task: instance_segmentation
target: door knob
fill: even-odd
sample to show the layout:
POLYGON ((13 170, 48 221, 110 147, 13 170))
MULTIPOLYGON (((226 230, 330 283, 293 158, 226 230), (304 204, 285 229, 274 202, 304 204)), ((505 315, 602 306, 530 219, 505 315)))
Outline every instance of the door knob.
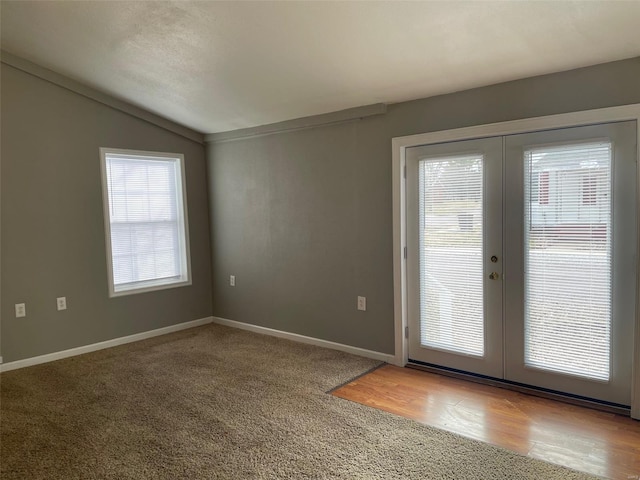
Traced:
POLYGON ((496 272, 492 272, 489 274, 489 278, 492 280, 497 280, 499 278, 499 274, 496 272))

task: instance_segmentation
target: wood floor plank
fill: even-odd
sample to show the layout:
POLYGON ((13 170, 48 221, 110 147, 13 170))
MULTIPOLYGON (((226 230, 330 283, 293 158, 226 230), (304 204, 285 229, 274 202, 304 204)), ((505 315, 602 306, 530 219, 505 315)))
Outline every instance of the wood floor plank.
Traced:
POLYGON ((640 422, 624 416, 595 410, 499 388, 412 369, 386 365, 334 391, 332 395, 399 415, 471 438, 500 446, 522 454, 614 480, 640 480, 640 422))

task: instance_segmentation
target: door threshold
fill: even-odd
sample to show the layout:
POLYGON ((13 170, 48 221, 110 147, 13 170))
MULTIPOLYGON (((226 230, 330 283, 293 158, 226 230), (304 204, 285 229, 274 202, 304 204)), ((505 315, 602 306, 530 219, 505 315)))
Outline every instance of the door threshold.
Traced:
POLYGON ((409 359, 405 367, 420 370, 445 376, 510 390, 538 397, 559 401, 570 404, 625 416, 630 416, 630 406, 623 405, 580 396, 557 391, 496 378, 432 364, 415 360, 409 359))

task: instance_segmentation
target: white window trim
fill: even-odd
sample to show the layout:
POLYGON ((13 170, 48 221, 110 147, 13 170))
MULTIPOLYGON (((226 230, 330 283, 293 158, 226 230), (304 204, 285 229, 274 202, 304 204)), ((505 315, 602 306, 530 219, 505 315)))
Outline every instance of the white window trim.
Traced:
MULTIPOLYGON (((635 120, 637 128, 637 161, 640 162, 640 104, 629 105, 531 118, 400 137, 392 138, 392 183, 393 213, 393 260, 394 282, 394 324, 395 342, 394 365, 403 366, 408 363, 408 342, 404 334, 408 324, 407 313, 407 281, 404 251, 406 244, 406 197, 404 177, 406 162, 405 157, 406 149, 416 146, 455 141, 507 135, 561 128, 622 121, 635 120)), ((636 295, 636 314, 633 361, 631 417, 640 420, 640 291, 636 295)), ((640 245, 636 254, 637 285, 640 290, 640 245)), ((638 168, 637 208, 640 213, 640 168, 638 168)), ((640 220, 638 226, 640 235, 640 220)))
POLYGON ((110 298, 192 285, 190 246, 187 203, 186 177, 184 155, 177 153, 155 152, 100 147, 102 189, 103 197, 103 213, 105 229, 106 255, 108 278, 108 289, 110 298), (173 279, 153 280, 146 282, 140 282, 140 285, 149 285, 124 290, 116 291, 114 284, 112 257, 111 230, 107 181, 106 158, 107 154, 120 155, 131 157, 147 157, 160 159, 164 158, 178 161, 181 182, 180 183, 181 193, 177 196, 178 207, 182 212, 182 221, 180 226, 184 232, 185 263, 183 266, 187 279, 175 281, 173 279))

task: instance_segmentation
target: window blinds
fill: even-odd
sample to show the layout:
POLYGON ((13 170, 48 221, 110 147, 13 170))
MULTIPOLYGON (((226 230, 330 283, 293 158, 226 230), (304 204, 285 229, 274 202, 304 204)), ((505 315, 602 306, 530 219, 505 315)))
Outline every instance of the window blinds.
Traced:
POLYGON ((606 142, 534 148, 525 151, 525 362, 528 366, 604 381, 609 380, 610 368, 611 304, 611 235, 612 229, 611 206, 611 144, 606 142))
POLYGON ((181 202, 182 198, 179 158, 155 158, 107 154, 105 158, 110 224, 111 255, 114 287, 115 291, 170 281, 184 276, 185 252, 181 202))
POLYGON ((454 352, 480 356, 484 355, 483 256, 483 158, 479 155, 420 160, 419 165, 419 206, 420 226, 419 230, 420 260, 420 337, 422 345, 454 352))

